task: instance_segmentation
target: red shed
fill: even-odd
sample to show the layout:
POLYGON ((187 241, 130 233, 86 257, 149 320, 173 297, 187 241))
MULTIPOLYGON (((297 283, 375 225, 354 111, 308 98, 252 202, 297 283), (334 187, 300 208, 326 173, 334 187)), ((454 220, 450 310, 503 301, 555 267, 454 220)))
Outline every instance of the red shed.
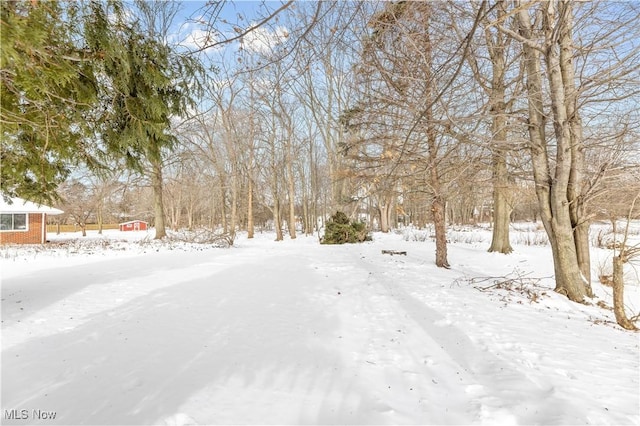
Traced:
POLYGON ((148 229, 148 223, 144 221, 140 220, 131 220, 133 221, 123 222, 125 223, 120 223, 119 226, 120 231, 144 231, 148 229))

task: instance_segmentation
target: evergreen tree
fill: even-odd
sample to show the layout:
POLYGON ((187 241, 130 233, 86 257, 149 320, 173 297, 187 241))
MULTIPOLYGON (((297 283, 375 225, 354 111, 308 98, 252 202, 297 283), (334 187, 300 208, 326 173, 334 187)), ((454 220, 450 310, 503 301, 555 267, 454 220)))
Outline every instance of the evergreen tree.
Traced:
POLYGON ((363 222, 350 221, 345 213, 337 211, 327 222, 324 236, 321 241, 322 244, 334 244, 357 243, 372 240, 371 236, 366 228, 366 226, 363 222))
POLYGON ((198 88, 194 77, 200 69, 198 62, 189 57, 179 54, 160 40, 144 34, 137 22, 128 22, 120 4, 115 2, 108 5, 114 9, 108 12, 101 3, 92 3, 92 25, 87 26, 87 39, 92 49, 105 53, 101 72, 108 83, 103 86, 105 97, 108 101, 109 109, 104 123, 103 136, 107 150, 114 155, 124 158, 131 169, 147 174, 150 178, 154 193, 154 205, 156 238, 162 238, 166 235, 164 222, 162 165, 164 155, 172 149, 177 139, 171 132, 171 118, 185 115, 188 107, 194 104, 191 94, 198 88))
POLYGON ((73 2, 61 4, 57 2, 11 2, 1 1, 0 91, 0 121, 2 128, 0 155, 1 168, 0 189, 5 196, 19 196, 37 201, 49 201, 56 197, 56 187, 67 177, 73 164, 95 162, 93 146, 87 142, 92 130, 92 122, 89 115, 97 100, 97 81, 93 71, 94 55, 78 42, 81 25, 80 5, 73 2))

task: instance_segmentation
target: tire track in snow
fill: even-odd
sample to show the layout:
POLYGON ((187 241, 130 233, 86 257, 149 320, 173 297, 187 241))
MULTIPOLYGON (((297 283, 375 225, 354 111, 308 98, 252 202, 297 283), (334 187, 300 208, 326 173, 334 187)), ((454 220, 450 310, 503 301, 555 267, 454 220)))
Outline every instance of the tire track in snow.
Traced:
POLYGON ((145 256, 101 261, 93 264, 45 270, 6 279, 2 283, 2 349, 7 349, 28 340, 74 329, 97 313, 109 311, 136 298, 161 288, 178 284, 211 274, 211 272, 233 267, 241 258, 219 249, 214 249, 197 253, 171 252, 151 253, 145 256), (110 271, 103 274, 95 271, 110 271))
MULTIPOLYGON (((388 302, 404 313, 406 318, 422 329, 428 338, 417 345, 428 344, 432 352, 435 348, 435 368, 450 369, 444 376, 453 377, 453 369, 459 378, 459 383, 445 383, 451 393, 456 394, 465 393, 459 400, 468 400, 475 413, 474 423, 489 424, 536 424, 542 416, 546 421, 555 420, 554 424, 564 424, 568 421, 561 416, 569 402, 559 397, 553 387, 533 382, 523 373, 513 368, 507 363, 475 344, 464 331, 454 325, 440 312, 430 307, 408 293, 398 281, 394 282, 384 267, 397 268, 398 264, 391 258, 385 258, 381 263, 375 255, 358 255, 358 260, 368 272, 372 283, 394 302, 388 302)), ((425 281, 414 269, 409 271, 408 280, 425 281)), ((586 419, 570 419, 575 423, 586 419)), ((433 291, 448 291, 438 288, 433 291)), ((400 275, 394 270, 394 276, 400 275)))
POLYGON ((333 311, 340 316, 341 338, 339 346, 345 362, 358 378, 360 388, 371 394, 375 402, 370 409, 375 413, 374 424, 401 424, 405 423, 434 424, 471 424, 475 414, 470 396, 466 394, 462 376, 449 370, 462 369, 449 361, 441 354, 442 349, 433 342, 429 342, 429 338, 400 307, 397 300, 381 285, 374 271, 363 262, 359 251, 354 251, 354 246, 332 249, 344 252, 340 262, 316 263, 317 270, 326 271, 326 278, 332 283, 334 294, 339 291, 341 295, 334 299, 333 311))
POLYGON ((275 252, 253 260, 250 267, 228 269, 217 275, 214 279, 233 281, 233 285, 226 294, 226 301, 217 306, 216 321, 234 331, 227 337, 228 349, 223 345, 217 347, 221 366, 232 360, 235 365, 233 373, 216 379, 192 396, 170 416, 159 419, 159 423, 174 424, 181 418, 190 418, 205 424, 220 423, 265 424, 361 424, 398 423, 391 418, 380 417, 380 412, 385 410, 362 382, 363 378, 342 355, 348 336, 342 335, 343 329, 340 325, 338 295, 321 271, 314 270, 305 251, 287 255, 275 252))
POLYGON ((151 291, 119 305, 110 312, 96 311, 87 321, 71 330, 33 339, 3 350, 3 403, 11 407, 53 407, 60 413, 54 424, 156 424, 191 419, 203 424, 280 422, 299 423, 301 418, 314 423, 324 402, 330 399, 330 408, 338 410, 345 400, 354 406, 353 394, 345 395, 339 358, 323 349, 324 336, 335 324, 307 299, 307 288, 314 288, 314 282, 300 283, 298 275, 309 276, 306 266, 299 266, 289 258, 255 250, 236 254, 239 262, 224 268, 210 268, 207 274, 194 274, 190 280, 175 282, 176 276, 166 276, 173 284, 151 291))

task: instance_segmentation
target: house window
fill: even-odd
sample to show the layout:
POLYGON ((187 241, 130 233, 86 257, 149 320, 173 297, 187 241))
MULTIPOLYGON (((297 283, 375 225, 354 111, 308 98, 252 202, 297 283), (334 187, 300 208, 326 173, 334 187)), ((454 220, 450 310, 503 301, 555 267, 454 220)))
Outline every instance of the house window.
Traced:
POLYGON ((23 213, 18 213, 14 214, 8 213, 0 214, 0 230, 5 231, 27 231, 27 214, 23 213))

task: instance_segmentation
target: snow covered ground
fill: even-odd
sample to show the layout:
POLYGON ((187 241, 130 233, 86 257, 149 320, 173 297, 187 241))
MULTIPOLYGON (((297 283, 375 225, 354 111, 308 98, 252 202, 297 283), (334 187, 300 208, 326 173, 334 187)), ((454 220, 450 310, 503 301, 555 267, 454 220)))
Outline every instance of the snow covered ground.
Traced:
MULTIPOLYGON (((434 242, 397 234, 375 234, 373 242, 358 245, 322 246, 314 236, 275 242, 272 234, 261 234, 251 241, 241 235, 232 249, 214 248, 196 244, 152 242, 146 232, 122 234, 118 231, 81 240, 69 235, 52 236, 48 247, 0 247, 2 274, 2 424, 169 424, 542 424, 640 424, 640 336, 616 327, 612 312, 595 303, 611 304, 611 289, 594 283, 598 298, 592 307, 574 304, 551 290, 553 269, 549 247, 517 244, 512 255, 487 254, 486 234, 474 230, 481 237, 459 238, 449 246, 450 271, 434 267, 434 242), (381 250, 407 250, 407 256, 382 255, 381 250)), ((626 290, 628 315, 640 312, 640 286, 632 278, 626 290)), ((594 275, 608 251, 594 249, 594 275)))

